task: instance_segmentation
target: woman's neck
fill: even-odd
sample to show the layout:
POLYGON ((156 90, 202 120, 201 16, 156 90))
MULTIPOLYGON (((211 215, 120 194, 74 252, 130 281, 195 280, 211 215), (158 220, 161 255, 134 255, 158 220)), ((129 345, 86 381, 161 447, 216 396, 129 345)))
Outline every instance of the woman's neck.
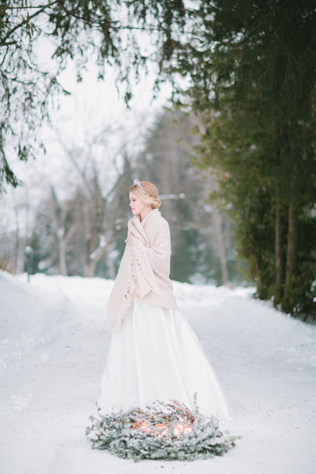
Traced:
POLYGON ((141 223, 144 219, 153 209, 149 206, 148 208, 146 207, 141 213, 139 216, 140 216, 140 221, 141 223))

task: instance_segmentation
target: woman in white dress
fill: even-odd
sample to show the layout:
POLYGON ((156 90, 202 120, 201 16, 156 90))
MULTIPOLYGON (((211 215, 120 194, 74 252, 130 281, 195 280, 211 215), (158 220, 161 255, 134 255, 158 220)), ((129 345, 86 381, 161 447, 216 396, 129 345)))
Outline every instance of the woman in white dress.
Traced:
POLYGON ((178 309, 169 277, 171 248, 169 226, 158 209, 161 203, 158 197, 158 190, 152 183, 134 180, 129 196, 131 210, 134 216, 129 220, 126 247, 108 305, 108 316, 114 321, 114 330, 101 383, 101 397, 97 400, 97 404, 103 414, 119 409, 127 410, 134 407, 145 408, 157 400, 167 403, 172 400, 178 401, 193 409, 194 393, 197 392, 197 400, 200 413, 208 417, 213 415, 222 420, 229 420, 239 416, 220 383, 196 335, 178 309))

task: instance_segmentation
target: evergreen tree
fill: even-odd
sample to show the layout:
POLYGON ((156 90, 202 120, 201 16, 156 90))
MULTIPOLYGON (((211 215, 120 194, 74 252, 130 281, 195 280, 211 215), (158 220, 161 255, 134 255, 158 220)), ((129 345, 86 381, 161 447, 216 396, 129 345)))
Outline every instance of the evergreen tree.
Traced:
POLYGON ((314 299, 316 223, 313 211, 316 200, 315 138, 313 112, 316 77, 316 12, 314 2, 306 0, 300 2, 271 0, 254 1, 216 0, 201 4, 196 43, 179 53, 180 72, 191 75, 193 85, 188 92, 192 106, 201 118, 201 145, 196 148, 196 164, 203 169, 211 167, 220 180, 220 190, 212 196, 223 207, 230 206, 230 213, 237 225, 238 255, 248 263, 248 275, 258 283, 258 297, 265 299, 273 297, 275 304, 280 304, 285 311, 294 314, 300 312, 316 314, 314 299))

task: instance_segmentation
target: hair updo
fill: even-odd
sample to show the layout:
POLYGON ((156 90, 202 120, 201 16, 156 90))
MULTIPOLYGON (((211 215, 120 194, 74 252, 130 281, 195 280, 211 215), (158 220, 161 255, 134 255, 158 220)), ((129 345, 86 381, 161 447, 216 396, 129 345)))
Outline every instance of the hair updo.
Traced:
POLYGON ((158 190, 156 186, 150 182, 144 181, 140 182, 146 194, 144 194, 143 190, 137 185, 135 185, 131 186, 130 191, 139 198, 147 205, 148 205, 153 209, 158 209, 161 204, 160 198, 159 200, 158 197, 158 190))

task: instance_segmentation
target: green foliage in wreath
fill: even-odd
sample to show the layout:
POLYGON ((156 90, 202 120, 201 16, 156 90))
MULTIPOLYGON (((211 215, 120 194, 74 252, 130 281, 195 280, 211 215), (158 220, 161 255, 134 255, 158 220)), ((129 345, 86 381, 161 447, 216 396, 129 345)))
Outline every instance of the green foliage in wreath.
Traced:
POLYGON ((118 457, 126 459, 132 459, 137 462, 143 459, 156 459, 190 461, 212 458, 216 455, 222 455, 235 445, 235 440, 242 436, 230 435, 228 431, 220 432, 218 422, 215 418, 206 418, 199 413, 195 399, 195 409, 193 413, 185 405, 175 401, 168 404, 158 401, 145 410, 134 408, 126 412, 120 411, 119 413, 103 414, 99 413, 98 417, 91 416, 92 426, 86 428, 86 434, 91 441, 93 449, 107 450, 118 457))

